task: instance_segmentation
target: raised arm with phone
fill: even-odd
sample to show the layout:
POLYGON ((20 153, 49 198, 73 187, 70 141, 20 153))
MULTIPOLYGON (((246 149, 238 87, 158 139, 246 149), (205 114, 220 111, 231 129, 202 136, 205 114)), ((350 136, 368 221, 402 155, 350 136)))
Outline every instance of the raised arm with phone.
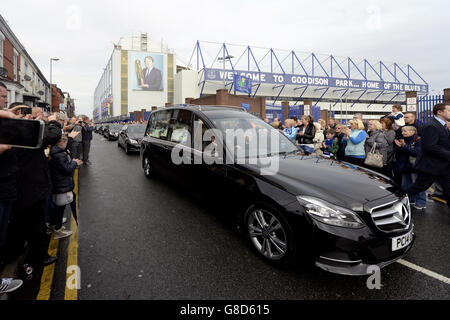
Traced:
MULTIPOLYGON (((0 228, 0 262, 5 261, 5 252, 6 236, 8 232, 9 223, 13 207, 13 203, 17 198, 18 193, 17 186, 17 177, 18 167, 16 154, 11 150, 11 146, 2 144, 0 144, 0 228)), ((2 110, 7 104, 7 87, 0 81, 0 119, 11 120, 17 116, 13 113, 2 110)), ((23 281, 19 279, 5 278, 0 278, 0 294, 7 292, 11 292, 22 286, 23 281)))

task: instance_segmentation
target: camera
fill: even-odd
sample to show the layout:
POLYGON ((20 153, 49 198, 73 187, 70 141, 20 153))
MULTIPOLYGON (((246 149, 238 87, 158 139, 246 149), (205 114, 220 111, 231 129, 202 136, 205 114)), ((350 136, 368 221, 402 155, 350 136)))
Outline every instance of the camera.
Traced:
POLYGON ((21 112, 23 115, 27 115, 32 114, 32 108, 28 107, 25 107, 21 109, 23 111, 21 112))

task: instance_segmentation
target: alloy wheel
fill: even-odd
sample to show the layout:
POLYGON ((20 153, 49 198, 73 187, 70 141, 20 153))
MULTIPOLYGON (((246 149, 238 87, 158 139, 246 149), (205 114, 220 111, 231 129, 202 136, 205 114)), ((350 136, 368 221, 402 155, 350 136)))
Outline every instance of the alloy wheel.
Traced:
POLYGON ((276 261, 284 258, 287 252, 288 246, 288 240, 286 231, 279 219, 272 213, 263 209, 257 209, 250 213, 247 220, 247 228, 250 241, 261 255, 270 260, 276 261))

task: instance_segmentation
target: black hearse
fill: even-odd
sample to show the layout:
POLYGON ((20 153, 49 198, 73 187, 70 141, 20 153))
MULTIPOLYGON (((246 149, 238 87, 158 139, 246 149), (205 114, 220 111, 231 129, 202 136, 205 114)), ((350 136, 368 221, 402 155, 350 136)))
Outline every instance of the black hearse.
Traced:
POLYGON ((118 147, 122 147, 127 155, 132 152, 138 152, 140 149, 140 144, 146 130, 146 126, 142 124, 131 124, 123 126, 119 133, 118 140, 118 147))
POLYGON ((237 226, 245 235, 250 245, 260 257, 273 264, 284 264, 301 259, 313 259, 316 266, 334 273, 352 275, 365 275, 371 273, 373 264, 383 268, 404 256, 412 247, 414 239, 409 200, 389 178, 369 170, 346 163, 315 156, 302 156, 297 146, 278 131, 255 116, 233 107, 213 106, 190 106, 166 108, 153 112, 148 122, 140 151, 143 170, 147 177, 162 176, 202 197, 215 201, 218 207, 231 206, 230 214, 236 216, 237 226), (255 132, 265 138, 255 137, 255 132), (229 133, 235 133, 229 140, 229 133))
POLYGON ((118 140, 119 133, 121 129, 124 126, 121 124, 108 124, 104 127, 103 131, 103 135, 108 141, 113 140, 118 140))

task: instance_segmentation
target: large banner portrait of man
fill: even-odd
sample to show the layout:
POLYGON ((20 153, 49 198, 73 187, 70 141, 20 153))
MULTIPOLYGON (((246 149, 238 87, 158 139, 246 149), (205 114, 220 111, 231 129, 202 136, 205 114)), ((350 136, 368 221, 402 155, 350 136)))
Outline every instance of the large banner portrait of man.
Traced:
POLYGON ((162 73, 164 63, 163 62, 163 55, 145 53, 141 52, 137 53, 132 53, 130 62, 134 63, 134 68, 130 68, 136 72, 133 78, 133 90, 142 91, 163 91, 164 88, 163 83, 163 71, 162 73))

